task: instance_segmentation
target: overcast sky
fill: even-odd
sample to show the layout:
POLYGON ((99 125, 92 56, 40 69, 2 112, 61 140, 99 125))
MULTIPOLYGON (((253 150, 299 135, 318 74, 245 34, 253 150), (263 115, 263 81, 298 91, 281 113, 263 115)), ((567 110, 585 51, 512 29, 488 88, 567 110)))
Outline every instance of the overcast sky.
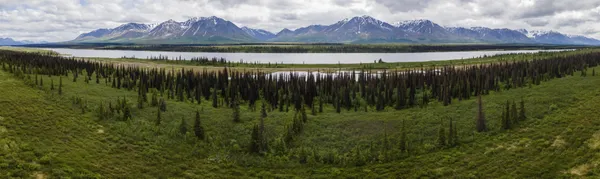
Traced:
POLYGON ((544 30, 553 30, 568 34, 574 34, 600 38, 600 0, 0 0, 0 37, 10 37, 18 40, 51 41, 61 41, 72 40, 81 33, 100 28, 113 28, 124 23, 132 22, 143 23, 158 23, 171 19, 181 22, 191 17, 206 16, 217 16, 233 22, 241 27, 246 26, 268 30, 275 33, 284 28, 294 29, 313 24, 331 24, 348 17, 367 15, 391 23, 404 20, 421 19, 429 19, 443 26, 482 26, 494 28, 502 28, 544 30))

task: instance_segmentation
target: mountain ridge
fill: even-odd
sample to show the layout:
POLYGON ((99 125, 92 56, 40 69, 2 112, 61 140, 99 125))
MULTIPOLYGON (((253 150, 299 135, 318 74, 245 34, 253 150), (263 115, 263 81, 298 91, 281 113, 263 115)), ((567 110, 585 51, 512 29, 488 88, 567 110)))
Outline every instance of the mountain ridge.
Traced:
POLYGON ((35 44, 48 43, 45 41, 40 41, 36 42, 27 40, 20 41, 16 40, 13 39, 8 37, 4 38, 0 37, 0 46, 5 46, 18 45, 35 44))
POLYGON ((292 30, 285 28, 276 33, 261 29, 252 28, 247 26, 240 27, 232 22, 215 16, 205 17, 194 17, 182 22, 178 22, 172 19, 158 24, 127 23, 111 29, 104 28, 81 34, 75 39, 68 42, 103 42, 154 43, 226 43, 237 42, 241 43, 254 42, 293 42, 316 43, 392 43, 396 42, 409 43, 514 43, 537 44, 582 45, 600 45, 600 40, 580 35, 570 35, 551 30, 546 31, 519 29, 476 27, 446 27, 426 19, 419 19, 402 21, 391 24, 366 15, 343 19, 329 25, 310 25, 292 30))

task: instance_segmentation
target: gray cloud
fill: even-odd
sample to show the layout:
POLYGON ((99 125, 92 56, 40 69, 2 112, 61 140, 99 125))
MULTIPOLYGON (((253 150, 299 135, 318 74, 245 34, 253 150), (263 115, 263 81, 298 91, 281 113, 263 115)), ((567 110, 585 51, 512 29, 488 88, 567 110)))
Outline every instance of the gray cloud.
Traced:
POLYGON ((112 28, 127 22, 148 23, 157 23, 172 19, 182 22, 192 17, 217 16, 227 19, 241 26, 247 26, 276 32, 284 28, 294 29, 313 24, 332 24, 342 19, 355 16, 368 15, 390 23, 414 19, 429 19, 444 26, 485 26, 495 28, 504 28, 540 30, 553 30, 571 34, 584 34, 599 38, 600 33, 594 29, 600 29, 599 19, 600 15, 600 1, 596 0, 436 0, 269 0, 88 0, 85 5, 79 4, 79 0, 0 0, 0 37, 10 37, 20 40, 33 40, 64 41, 73 39, 81 33, 101 28, 112 28))
POLYGON ((392 12, 403 12, 416 11, 420 11, 427 7, 432 1, 433 0, 376 0, 374 1, 385 6, 392 12))
POLYGON ((545 19, 541 19, 537 18, 539 19, 530 19, 524 20, 525 22, 526 23, 534 27, 541 27, 545 26, 549 24, 549 21, 545 19))
POLYGON ((555 14, 567 11, 575 11, 584 10, 600 6, 600 1, 594 0, 536 0, 532 0, 532 5, 528 6, 521 11, 521 13, 517 13, 515 17, 522 18, 544 17, 549 16, 555 15, 555 14))
POLYGON ((559 22, 555 24, 555 27, 563 27, 567 26, 576 27, 584 23, 588 22, 588 20, 582 19, 570 19, 572 20, 567 20, 559 22))

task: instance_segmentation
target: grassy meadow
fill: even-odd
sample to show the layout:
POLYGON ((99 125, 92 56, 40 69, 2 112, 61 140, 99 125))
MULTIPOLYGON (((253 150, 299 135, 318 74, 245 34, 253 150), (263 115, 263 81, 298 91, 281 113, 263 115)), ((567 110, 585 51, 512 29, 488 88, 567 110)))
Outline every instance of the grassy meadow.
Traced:
MULTIPOLYGON (((0 178, 262 178, 595 178, 600 177, 600 109, 600 76, 595 74, 600 67, 588 69, 584 77, 578 72, 574 75, 542 82, 542 84, 496 92, 483 96, 483 105, 489 131, 482 133, 475 132, 477 109, 477 99, 455 100, 447 107, 436 101, 427 106, 398 110, 389 107, 382 111, 377 111, 372 107, 356 111, 343 109, 338 115, 332 105, 324 105, 324 111, 313 115, 308 108, 308 119, 301 134, 289 145, 278 145, 279 141, 296 114, 292 111, 267 110, 267 116, 264 120, 266 134, 271 151, 259 156, 248 152, 253 126, 259 123, 261 114, 260 106, 255 110, 242 103, 240 108, 241 122, 236 123, 232 120, 234 112, 231 108, 213 108, 210 101, 195 102, 166 100, 167 111, 161 113, 161 124, 156 126, 158 108, 145 103, 143 108, 136 107, 138 92, 134 90, 116 89, 104 80, 86 82, 81 78, 74 82, 72 74, 63 77, 42 75, 16 76, 0 69, 0 178), (527 119, 508 130, 501 129, 501 114, 507 101, 525 101, 527 119), (100 105, 113 104, 124 97, 131 106, 131 119, 126 121, 118 120, 119 115, 101 120, 97 111, 100 105), (448 125, 447 117, 454 119, 458 141, 455 147, 437 145, 438 130, 448 125), (206 140, 197 139, 192 130, 197 110, 206 133, 206 140), (407 151, 400 151, 399 141, 404 132, 407 140, 407 151), (181 135, 182 119, 189 132, 181 135), (62 95, 57 89, 62 78, 62 95)), ((412 63, 400 63, 391 69, 416 67, 424 64, 440 66, 449 63, 479 64, 511 59, 545 58, 545 54, 481 58, 467 61, 412 63)), ((330 67, 319 65, 294 66, 284 67, 317 69, 330 67)), ((343 66, 343 68, 359 68, 357 64, 343 66)), ((562 52, 566 56, 581 52, 562 52)), ((135 59, 136 63, 154 63, 135 59)))

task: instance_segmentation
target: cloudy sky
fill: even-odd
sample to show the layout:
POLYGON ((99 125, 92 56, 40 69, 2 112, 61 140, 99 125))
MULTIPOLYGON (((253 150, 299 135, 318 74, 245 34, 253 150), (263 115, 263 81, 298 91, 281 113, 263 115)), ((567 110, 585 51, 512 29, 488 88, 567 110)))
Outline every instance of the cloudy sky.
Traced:
POLYGON ((205 16, 217 16, 231 21, 240 26, 247 26, 277 32, 284 28, 294 29, 313 24, 331 24, 348 17, 368 15, 390 23, 404 20, 421 19, 429 19, 444 26, 483 26, 495 28, 503 28, 543 30, 553 30, 569 34, 584 35, 600 39, 600 0, 595 0, 0 0, 0 37, 10 37, 18 40, 49 41, 61 41, 72 40, 81 33, 100 28, 112 28, 127 22, 150 23, 157 23, 172 19, 180 22, 192 17, 205 16))

